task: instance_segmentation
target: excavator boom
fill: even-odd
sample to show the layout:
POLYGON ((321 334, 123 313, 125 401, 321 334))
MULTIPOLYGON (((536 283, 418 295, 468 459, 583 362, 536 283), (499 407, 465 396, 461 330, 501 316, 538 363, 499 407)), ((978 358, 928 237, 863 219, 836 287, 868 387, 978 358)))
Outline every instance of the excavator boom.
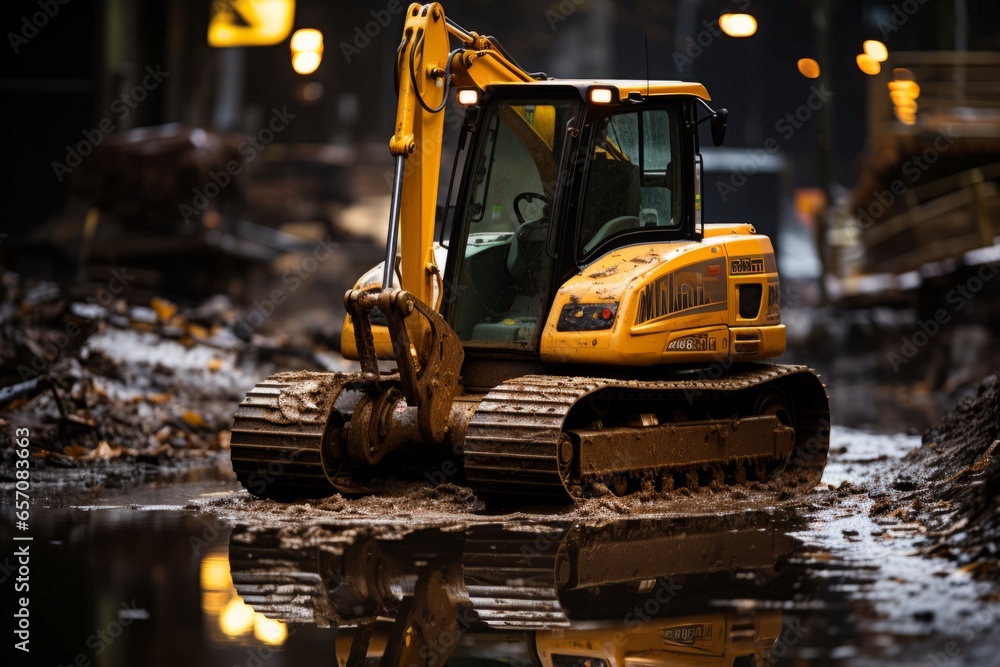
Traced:
POLYGON ((401 284, 424 304, 435 304, 433 281, 441 276, 433 251, 436 210, 446 101, 452 87, 483 89, 489 84, 503 82, 531 82, 533 78, 503 54, 492 39, 466 31, 446 18, 443 8, 437 3, 422 5, 413 2, 407 10, 402 42, 397 52, 396 73, 398 92, 395 132, 389 140, 389 149, 395 160, 395 173, 392 197, 386 263, 383 270, 383 290, 391 287, 396 254, 395 230, 399 230, 401 284), (456 38, 460 46, 451 51, 450 37, 456 38))

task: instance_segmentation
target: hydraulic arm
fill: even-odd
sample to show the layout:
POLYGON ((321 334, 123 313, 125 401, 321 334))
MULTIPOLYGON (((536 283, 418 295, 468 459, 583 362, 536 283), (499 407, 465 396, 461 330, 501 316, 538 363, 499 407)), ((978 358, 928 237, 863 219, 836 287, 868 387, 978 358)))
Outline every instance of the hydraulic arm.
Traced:
POLYGON ((381 289, 354 289, 346 295, 345 304, 354 324, 355 340, 363 371, 378 380, 378 367, 371 325, 371 313, 376 308, 387 318, 402 394, 396 391, 391 401, 379 400, 385 407, 381 431, 367 430, 368 436, 358 444, 357 454, 367 453, 366 460, 386 454, 387 445, 399 439, 389 433, 415 435, 399 421, 407 407, 417 409, 418 440, 428 443, 442 443, 448 428, 450 408, 459 391, 459 373, 464 355, 460 342, 434 307, 434 281, 442 278, 433 250, 436 206, 447 95, 452 85, 482 89, 490 83, 508 81, 529 82, 535 79, 508 58, 494 40, 463 29, 447 19, 440 4, 413 4, 409 8, 396 62, 398 97, 395 131, 388 144, 395 163, 386 250, 381 289), (399 244, 401 285, 395 288, 393 276, 396 265, 399 244), (455 37, 462 45, 449 51, 450 37, 455 37))

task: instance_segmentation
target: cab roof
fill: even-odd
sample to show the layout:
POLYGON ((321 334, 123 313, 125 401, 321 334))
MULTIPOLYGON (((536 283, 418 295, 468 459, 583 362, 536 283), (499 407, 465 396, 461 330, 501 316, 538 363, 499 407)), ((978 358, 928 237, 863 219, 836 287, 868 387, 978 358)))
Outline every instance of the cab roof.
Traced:
POLYGON ((489 85, 498 87, 515 86, 569 86, 578 88, 583 98, 588 90, 593 87, 617 88, 620 98, 625 98, 631 93, 636 92, 643 96, 670 95, 690 95, 698 97, 707 101, 711 99, 704 85, 700 83, 669 80, 651 80, 599 79, 595 80, 583 79, 562 79, 555 78, 530 82, 497 82, 489 85))

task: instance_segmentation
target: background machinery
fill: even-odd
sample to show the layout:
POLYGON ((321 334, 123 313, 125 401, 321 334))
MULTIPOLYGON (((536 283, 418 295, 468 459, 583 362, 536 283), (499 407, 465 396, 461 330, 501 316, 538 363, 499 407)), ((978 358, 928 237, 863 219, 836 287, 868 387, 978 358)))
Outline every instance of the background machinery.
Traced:
POLYGON ((817 376, 805 367, 753 363, 784 352, 777 269, 771 242, 747 224, 704 225, 701 207, 701 164, 698 125, 708 119, 715 144, 724 139, 727 111, 711 109, 703 85, 676 81, 568 80, 526 73, 494 39, 458 27, 436 3, 410 5, 396 61, 398 108, 390 149, 395 161, 386 261, 361 278, 347 296, 342 352, 361 363, 360 373, 281 373, 257 385, 239 407, 232 432, 232 466, 243 485, 256 496, 284 499, 310 495, 371 492, 379 478, 412 471, 434 481, 463 481, 487 499, 561 501, 600 494, 773 480, 807 490, 819 482, 826 459, 830 427, 827 395, 817 376), (463 111, 455 163, 444 201, 438 201, 445 109, 453 91, 463 111))

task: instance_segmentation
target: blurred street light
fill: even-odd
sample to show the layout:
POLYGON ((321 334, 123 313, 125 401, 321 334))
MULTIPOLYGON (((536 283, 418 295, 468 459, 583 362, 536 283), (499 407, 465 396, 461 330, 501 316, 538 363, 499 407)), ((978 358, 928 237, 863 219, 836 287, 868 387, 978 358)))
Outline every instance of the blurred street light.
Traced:
POLYGON ((234 637, 250 631, 254 627, 255 615, 254 609, 248 605, 239 597, 234 597, 229 602, 220 615, 219 620, 220 629, 229 637, 234 637))
POLYGON ((803 58, 798 60, 797 64, 798 70, 804 77, 811 79, 817 79, 820 75, 820 67, 817 61, 811 58, 803 58))
POLYGON ((757 31, 757 20, 752 15, 740 13, 725 13, 720 16, 719 21, 720 28, 727 36, 740 38, 752 36, 757 31))
POLYGON ((856 61, 859 69, 866 74, 871 75, 877 75, 881 70, 881 65, 875 58, 865 53, 857 54, 856 61))
POLYGON ((863 49, 864 53, 870 56, 876 61, 880 63, 886 61, 888 57, 888 51, 886 45, 877 40, 866 40, 863 44, 863 49))
POLYGON ((300 29, 293 34, 290 45, 292 56, 292 65, 295 72, 302 75, 307 75, 316 71, 322 61, 323 47, 323 34, 317 29, 300 29))
POLYGON ((262 614, 256 613, 253 622, 254 637, 258 640, 264 643, 272 645, 280 645, 284 643, 287 638, 287 628, 285 624, 280 621, 268 618, 262 614))
POLYGON ((899 93, 904 94, 907 98, 916 100, 920 94, 920 87, 914 80, 895 80, 888 83, 889 88, 892 93, 899 93))
POLYGON ((292 28, 295 12, 295 0, 230 0, 226 2, 205 3, 211 5, 211 15, 208 30, 208 44, 213 47, 266 46, 278 44, 287 37, 292 28))
POLYGON ((920 94, 920 87, 913 79, 913 74, 908 70, 898 68, 893 71, 895 79, 887 84, 894 107, 893 111, 896 118, 905 124, 912 125, 916 123, 916 114, 918 106, 916 100, 920 94), (901 79, 898 77, 911 77, 901 79))

